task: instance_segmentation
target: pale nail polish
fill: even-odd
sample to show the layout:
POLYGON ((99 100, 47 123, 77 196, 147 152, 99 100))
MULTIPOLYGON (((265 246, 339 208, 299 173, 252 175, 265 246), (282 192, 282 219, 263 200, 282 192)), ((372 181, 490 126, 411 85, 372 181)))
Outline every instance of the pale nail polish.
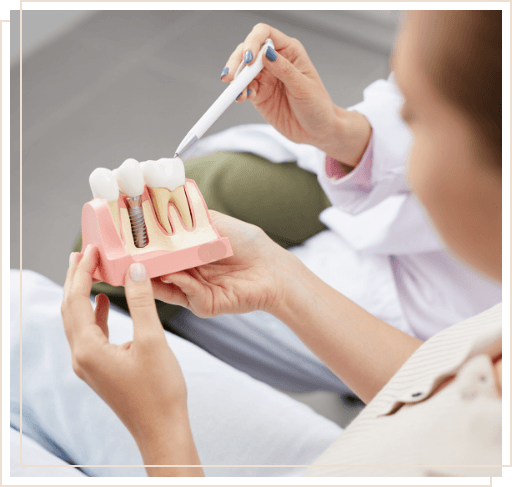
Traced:
POLYGON ((132 281, 141 282, 143 282, 147 280, 147 276, 145 268, 143 264, 141 263, 135 263, 130 265, 130 276, 132 281))

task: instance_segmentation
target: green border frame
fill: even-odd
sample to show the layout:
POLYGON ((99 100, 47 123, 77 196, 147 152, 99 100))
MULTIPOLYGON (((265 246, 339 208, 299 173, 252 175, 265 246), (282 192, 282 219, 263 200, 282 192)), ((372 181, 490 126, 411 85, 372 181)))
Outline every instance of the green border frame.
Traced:
MULTIPOLYGON (((2 26, 2 128, 2 216, 3 246, 2 257, 3 269, 2 316, 3 320, 2 337, 3 341, 2 354, 3 377, 2 392, 2 419, 3 423, 2 447, 2 484, 9 485, 193 485, 400 485, 491 485, 490 477, 451 477, 431 478, 403 477, 399 478, 349 477, 313 477, 309 478, 257 477, 216 477, 199 479, 190 477, 168 478, 91 477, 87 478, 55 477, 33 478, 21 477, 10 477, 9 406, 10 376, 9 330, 8 326, 10 313, 9 276, 10 245, 9 240, 10 214, 10 24, 5 22, 2 26)), ((507 135, 503 140, 503 201, 503 294, 505 298, 503 304, 503 339, 504 343, 503 366, 503 465, 510 465, 510 236, 510 58, 510 4, 506 2, 364 2, 331 3, 327 2, 299 2, 295 3, 277 2, 218 3, 156 2, 27 2, 23 4, 23 10, 263 10, 379 10, 383 8, 390 10, 402 9, 453 10, 503 10, 503 133, 507 135)), ((0 19, 10 19, 10 10, 20 10, 20 0, 4 0, 0 8, 0 19)), ((492 485, 499 487, 512 484, 512 469, 503 467, 503 477, 492 478, 492 485)))

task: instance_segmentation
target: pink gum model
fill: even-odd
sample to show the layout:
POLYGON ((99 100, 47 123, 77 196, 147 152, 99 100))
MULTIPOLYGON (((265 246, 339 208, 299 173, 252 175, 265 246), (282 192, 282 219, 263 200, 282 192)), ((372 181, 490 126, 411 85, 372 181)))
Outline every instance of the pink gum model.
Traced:
POLYGON ((148 245, 143 248, 136 248, 133 241, 125 197, 120 194, 118 202, 119 233, 116 228, 109 204, 106 199, 93 199, 84 205, 82 213, 83 250, 90 244, 97 247, 100 255, 100 261, 93 277, 114 286, 124 285, 127 270, 132 263, 143 263, 150 278, 157 277, 210 263, 234 255, 228 238, 219 236, 211 221, 206 204, 195 182, 186 178, 185 191, 192 217, 193 225, 191 230, 187 230, 174 204, 169 202, 169 221, 174 233, 170 234, 161 226, 155 212, 147 186, 141 198, 148 236, 148 245))

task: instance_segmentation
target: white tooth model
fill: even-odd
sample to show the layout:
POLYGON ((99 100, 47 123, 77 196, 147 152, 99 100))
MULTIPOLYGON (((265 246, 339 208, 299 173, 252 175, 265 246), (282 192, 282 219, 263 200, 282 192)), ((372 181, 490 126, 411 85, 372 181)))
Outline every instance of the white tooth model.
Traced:
POLYGON ((91 174, 89 178, 89 182, 94 198, 105 198, 108 202, 109 206, 116 229, 119 233, 120 228, 118 199, 119 195, 119 188, 117 180, 113 172, 106 168, 96 168, 91 174))
POLYGON ((142 206, 142 200, 141 196, 144 191, 144 178, 141 166, 135 159, 126 159, 121 166, 114 171, 120 190, 127 196, 126 200, 128 207, 128 212, 130 219, 135 246, 141 248, 147 246, 147 235, 142 206))
POLYGON ((178 158, 162 158, 156 161, 149 160, 140 163, 144 176, 145 181, 150 191, 153 204, 159 220, 161 224, 168 233, 174 233, 169 222, 168 210, 170 201, 175 204, 184 223, 187 229, 192 229, 192 219, 184 187, 185 183, 185 171, 183 161, 178 158))

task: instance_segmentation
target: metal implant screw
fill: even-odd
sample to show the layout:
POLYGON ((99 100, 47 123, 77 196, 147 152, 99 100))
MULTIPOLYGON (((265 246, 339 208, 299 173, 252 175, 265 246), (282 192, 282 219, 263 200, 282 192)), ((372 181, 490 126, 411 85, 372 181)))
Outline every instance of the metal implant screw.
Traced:
POLYGON ((147 244, 147 234, 141 201, 141 196, 137 196, 135 197, 127 197, 126 199, 128 206, 128 213, 129 215, 134 243, 137 248, 144 248, 147 244))

